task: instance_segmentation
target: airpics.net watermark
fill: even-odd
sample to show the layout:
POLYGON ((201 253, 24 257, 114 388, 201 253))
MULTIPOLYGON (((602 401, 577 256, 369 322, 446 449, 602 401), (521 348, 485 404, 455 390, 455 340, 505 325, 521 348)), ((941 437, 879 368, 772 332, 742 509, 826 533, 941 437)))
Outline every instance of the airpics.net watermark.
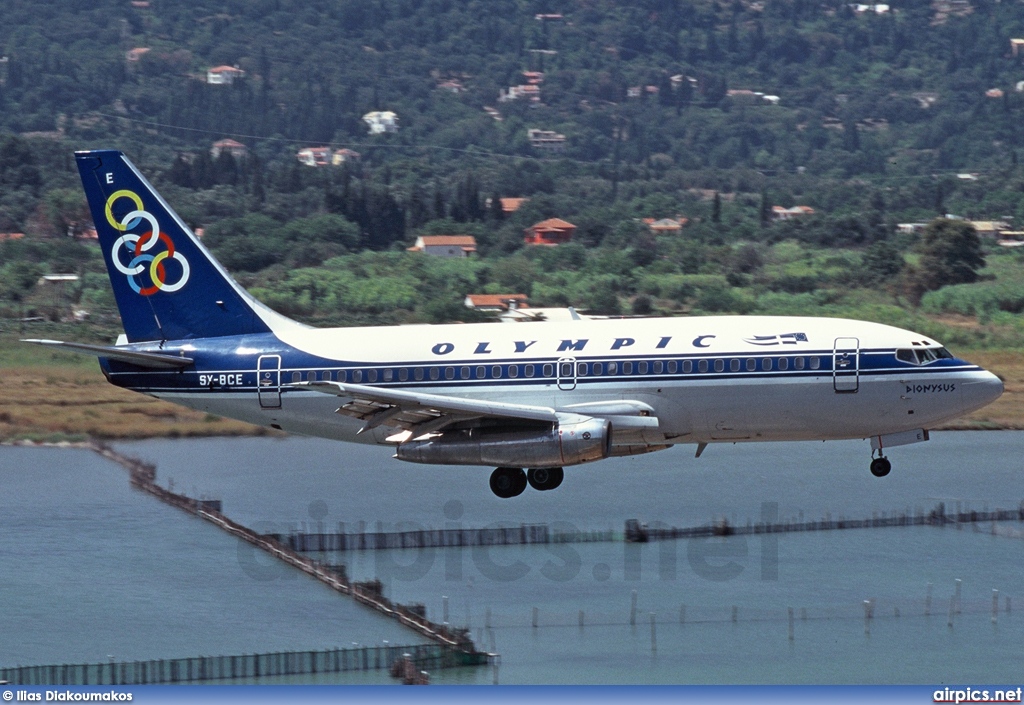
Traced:
MULTIPOLYGON (((604 544, 621 546, 621 571, 616 571, 608 561, 587 560, 595 551, 587 549, 588 542, 556 541, 524 545, 487 543, 464 546, 423 546, 419 547, 353 550, 324 554, 340 562, 363 563, 369 557, 375 577, 385 582, 413 582, 423 579, 436 570, 442 571, 445 582, 462 582, 471 578, 502 582, 513 582, 538 574, 551 582, 562 583, 582 578, 603 582, 618 577, 627 582, 638 582, 653 570, 660 581, 674 581, 685 577, 686 572, 702 580, 721 582, 747 577, 764 581, 777 581, 779 576, 779 535, 774 533, 763 533, 755 536, 741 535, 703 536, 680 539, 660 539, 649 543, 618 540, 604 544), (515 549, 531 548, 528 552, 515 549)), ((238 561, 244 573, 254 580, 271 581, 297 577, 299 573, 259 548, 240 540, 238 548, 238 561)), ((462 522, 463 504, 453 499, 443 507, 445 532, 468 529, 462 522)), ((590 534, 569 522, 552 522, 545 525, 552 535, 568 537, 590 534)), ((764 502, 761 506, 760 523, 771 524, 779 520, 778 502, 764 502)), ((294 527, 262 521, 252 528, 262 534, 288 534, 294 527)), ((403 522, 391 526, 391 532, 430 532, 428 528, 414 522, 403 522)), ((326 504, 319 500, 310 505, 310 516, 319 522, 328 515, 326 504)), ((665 522, 648 522, 645 527, 651 535, 671 527, 665 522)), ((476 529, 500 531, 509 527, 507 523, 497 523, 476 529)))

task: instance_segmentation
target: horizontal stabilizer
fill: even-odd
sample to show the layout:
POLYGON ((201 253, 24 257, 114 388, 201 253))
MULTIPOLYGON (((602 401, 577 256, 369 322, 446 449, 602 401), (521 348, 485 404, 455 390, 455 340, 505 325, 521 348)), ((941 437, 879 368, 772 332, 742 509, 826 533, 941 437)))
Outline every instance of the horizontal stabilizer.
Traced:
POLYGON ((155 369, 180 369, 192 365, 194 361, 190 358, 153 352, 125 350, 119 347, 86 344, 43 339, 26 339, 21 342, 61 348, 73 352, 96 355, 96 356, 125 362, 141 367, 155 369))

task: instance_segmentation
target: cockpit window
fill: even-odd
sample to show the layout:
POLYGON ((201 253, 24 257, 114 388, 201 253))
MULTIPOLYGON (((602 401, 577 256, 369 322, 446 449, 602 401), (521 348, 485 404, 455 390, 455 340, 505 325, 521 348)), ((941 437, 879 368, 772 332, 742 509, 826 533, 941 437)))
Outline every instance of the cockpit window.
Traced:
POLYGON ((896 353, 896 358, 901 361, 911 364, 918 365, 925 365, 939 359, 949 359, 953 358, 952 354, 944 348, 920 348, 898 349, 896 353))

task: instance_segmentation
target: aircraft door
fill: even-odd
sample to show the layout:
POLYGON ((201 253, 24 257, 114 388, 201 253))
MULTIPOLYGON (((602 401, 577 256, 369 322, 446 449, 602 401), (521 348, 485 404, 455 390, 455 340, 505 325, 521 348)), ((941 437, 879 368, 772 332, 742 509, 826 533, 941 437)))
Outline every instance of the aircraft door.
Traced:
POLYGON ((556 367, 557 383, 559 389, 564 390, 573 390, 576 386, 576 360, 572 356, 558 359, 556 367))
POLYGON ((841 337, 835 339, 833 362, 833 370, 834 390, 838 393, 856 393, 859 388, 859 338, 841 337))
POLYGON ((280 381, 280 371, 281 357, 277 355, 263 355, 258 358, 257 372, 259 405, 264 409, 276 409, 281 408, 280 381))

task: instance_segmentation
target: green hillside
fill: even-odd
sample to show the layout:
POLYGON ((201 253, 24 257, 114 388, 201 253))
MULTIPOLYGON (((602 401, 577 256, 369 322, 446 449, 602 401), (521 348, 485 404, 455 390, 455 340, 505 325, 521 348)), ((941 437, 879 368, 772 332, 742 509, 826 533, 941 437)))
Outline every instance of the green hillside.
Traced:
POLYGON ((946 220, 929 231, 897 232, 899 223, 925 223, 945 213, 1024 231, 1024 173, 1018 165, 1024 109, 1024 45, 1024 7, 1018 2, 911 0, 881 7, 795 0, 732 3, 677 0, 243 0, 216 2, 100 0, 0 1, 0 233, 25 233, 0 240, 0 317, 65 318, 73 308, 88 310, 100 336, 117 327, 99 253, 82 235, 89 225, 70 154, 78 148, 124 149, 247 287, 290 316, 324 324, 473 320, 461 303, 467 293, 526 293, 534 305, 573 305, 600 313, 818 313, 869 318, 904 325, 965 347, 1002 347, 1022 344, 1024 284, 1017 254, 986 237, 967 246, 946 220), (478 254, 455 262, 404 251, 421 234, 475 235, 478 254), (553 248, 524 246, 523 228, 553 216, 576 225, 572 244, 553 248), (298 163, 299 149, 322 146, 359 152, 342 165, 313 167, 298 163), (396 113, 398 131, 372 136, 363 117, 374 110, 396 113), (56 292, 36 284, 41 273, 76 272, 82 278, 56 292), (686 219, 685 228, 655 236, 644 219, 686 219), (245 155, 212 154, 213 143, 228 137, 244 145, 245 155), (234 67, 231 85, 208 84, 209 68, 234 67), (499 198, 528 198, 516 212, 502 212, 499 198), (808 208, 790 219, 777 219, 772 206, 808 208))

